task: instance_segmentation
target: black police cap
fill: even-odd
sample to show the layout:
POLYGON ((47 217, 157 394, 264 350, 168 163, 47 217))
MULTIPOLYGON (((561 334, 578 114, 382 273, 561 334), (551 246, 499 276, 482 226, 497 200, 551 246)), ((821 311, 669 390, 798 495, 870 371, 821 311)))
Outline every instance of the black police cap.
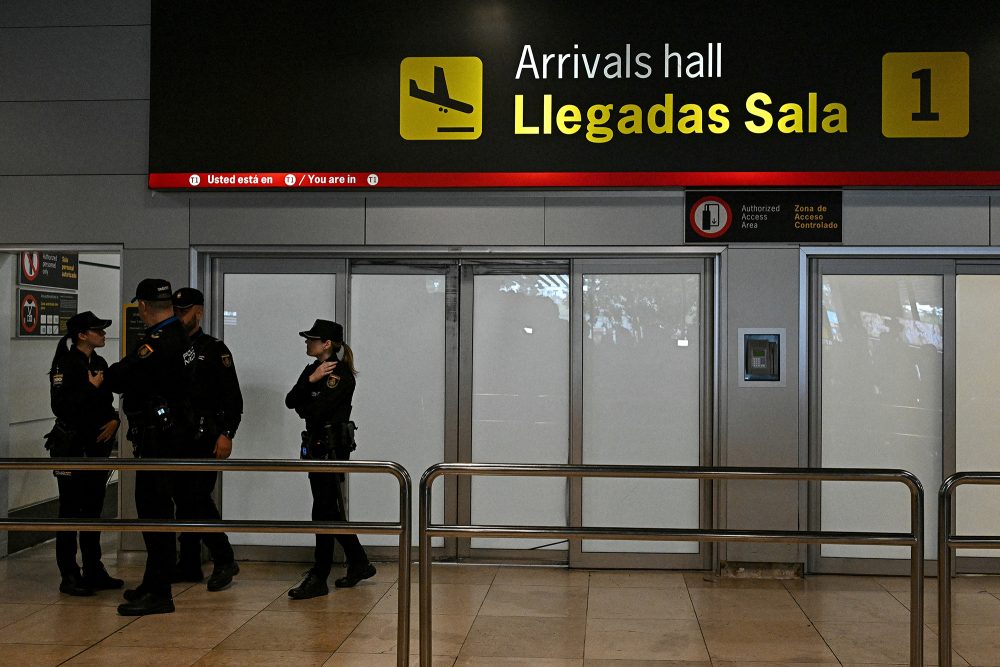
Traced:
POLYGON ((107 329, 112 324, 111 320, 102 319, 97 317, 92 311, 85 311, 72 316, 67 322, 67 331, 73 335, 90 330, 100 330, 107 329))
POLYGON ((328 320, 316 319, 311 329, 299 332, 299 335, 308 339, 329 340, 336 343, 343 343, 344 337, 344 330, 341 324, 328 320))
POLYGON ((173 293, 172 299, 173 307, 181 309, 186 309, 196 305, 204 305, 204 296, 202 292, 192 287, 185 287, 179 289, 173 293))
POLYGON ((141 281, 136 288, 135 296, 131 299, 132 303, 138 300, 151 301, 170 301, 172 290, 170 283, 164 279, 154 278, 148 278, 141 281))

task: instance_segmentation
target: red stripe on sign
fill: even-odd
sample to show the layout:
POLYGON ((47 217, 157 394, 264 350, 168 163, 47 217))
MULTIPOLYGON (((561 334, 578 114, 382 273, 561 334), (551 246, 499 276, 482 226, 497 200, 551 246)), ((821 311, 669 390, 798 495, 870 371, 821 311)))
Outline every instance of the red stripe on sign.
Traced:
POLYGON ((873 186, 952 186, 1000 187, 1000 171, 827 171, 823 172, 411 172, 304 172, 150 173, 148 179, 149 189, 316 189, 367 188, 526 188, 593 187, 724 187, 800 186, 823 187, 873 186))

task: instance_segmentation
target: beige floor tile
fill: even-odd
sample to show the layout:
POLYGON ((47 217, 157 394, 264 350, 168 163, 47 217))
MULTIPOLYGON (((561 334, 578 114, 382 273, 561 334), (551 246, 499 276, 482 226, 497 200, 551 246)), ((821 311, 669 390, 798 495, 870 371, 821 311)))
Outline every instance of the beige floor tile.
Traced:
POLYGON ((701 572, 684 572, 683 576, 689 589, 698 588, 756 589, 768 589, 783 590, 784 587, 781 580, 765 579, 740 579, 716 576, 711 573, 701 572))
MULTIPOLYGON (((713 667, 814 667, 818 663, 806 662, 757 662, 735 661, 712 661, 713 667)), ((882 667, 881 665, 865 665, 862 667, 882 667)), ((889 667, 887 664, 885 667, 889 667)))
POLYGON ((193 667, 242 667, 250 665, 258 665, 263 667, 278 666, 319 666, 324 664, 330 656, 329 652, 246 650, 226 650, 214 649, 204 654, 197 662, 193 663, 193 667))
POLYGON ((553 586, 588 586, 590 573, 582 570, 573 570, 563 567, 554 566, 548 567, 537 567, 505 566, 499 568, 493 583, 497 585, 530 585, 553 586))
POLYGON ((102 642, 102 646, 129 647, 198 648, 210 649, 218 644, 254 616, 255 611, 211 609, 193 611, 179 610, 171 614, 159 614, 140 617, 102 642))
POLYGON ((817 631, 807 622, 789 623, 740 620, 726 621, 707 621, 701 621, 701 627, 713 664, 717 661, 802 662, 837 662, 836 658, 817 631))
POLYGON ((287 596, 287 586, 266 607, 268 611, 332 611, 337 612, 368 613, 386 594, 393 585, 389 583, 372 583, 365 581, 352 588, 346 589, 337 589, 330 584, 330 594, 304 600, 293 600, 287 596))
MULTIPOLYGON (((396 614, 369 614, 342 644, 338 650, 339 653, 364 653, 371 654, 396 653, 397 619, 396 614)), ((451 615, 434 615, 432 619, 432 638, 433 654, 441 656, 457 656, 475 619, 472 615, 463 616, 451 615)), ((419 625, 415 622, 411 622, 409 641, 409 653, 415 655, 419 653, 419 625)))
POLYGON ((14 604, 0 603, 0 628, 10 625, 33 614, 46 608, 46 605, 34 604, 14 604))
MULTIPOLYGON (((712 667, 711 661, 670 661, 648 660, 600 660, 584 659, 584 667, 712 667)), ((768 667, 776 667, 773 664, 768 667)))
POLYGON ((952 648, 973 666, 980 667, 995 667, 1000 666, 1000 625, 989 626, 981 625, 959 625, 952 628, 952 648))
POLYGON ((874 577, 855 576, 819 575, 817 576, 807 576, 800 579, 786 580, 781 581, 785 588, 790 591, 883 591, 882 587, 874 577))
MULTIPOLYGON (((910 647, 909 624, 863 623, 816 623, 816 628, 839 660, 843 663, 909 664, 910 647)), ((934 665, 938 664, 938 651, 937 636, 926 629, 924 635, 924 664, 934 665)), ((956 667, 968 664, 957 653, 953 652, 953 663, 956 667)))
POLYGON ((63 605, 86 606, 91 607, 100 606, 116 608, 120 604, 124 602, 122 595, 122 590, 105 590, 103 591, 97 591, 95 595, 84 597, 78 597, 66 595, 62 595, 56 604, 63 605))
POLYGON ((335 651, 363 619, 363 615, 343 612, 274 612, 264 611, 259 613, 218 645, 218 649, 264 650, 335 651))
POLYGON ((551 658, 561 658, 582 659, 586 627, 586 618, 552 618, 540 623, 538 618, 481 616, 476 619, 458 657, 551 658))
POLYGON ((63 598, 68 597, 58 591, 59 579, 57 574, 50 573, 47 577, 36 578, 26 577, 20 577, 8 578, 0 582, 0 600, 8 604, 14 603, 23 604, 52 604, 58 602, 63 598))
MULTIPOLYGON (((891 592, 909 592, 911 583, 909 576, 876 576, 871 578, 877 583, 885 589, 891 592)), ((924 582, 925 593, 936 594, 936 578, 925 577, 924 582)))
POLYGON ((909 612, 901 603, 888 592, 862 591, 792 591, 791 593, 808 618, 815 622, 864 622, 907 623, 909 619, 909 612))
MULTIPOLYGON (((335 653, 324 665, 330 667, 395 667, 397 663, 394 654, 335 653)), ((432 661, 432 667, 451 667, 454 663, 455 659, 449 656, 433 656, 432 661)), ((410 656, 409 667, 419 667, 419 656, 410 656)))
POLYGON ((603 588, 590 587, 587 614, 588 618, 611 619, 653 619, 694 620, 696 616, 687 591, 683 589, 649 589, 603 588))
POLYGON ((97 643, 133 621, 135 619, 118 616, 115 609, 110 607, 88 607, 64 605, 51 605, 0 630, 0 643, 22 643, 28 636, 34 644, 86 645, 97 643))
POLYGON ((102 667, 109 665, 116 665, 168 667, 187 667, 197 661, 207 650, 202 648, 157 648, 154 652, 145 647, 122 647, 98 645, 78 655, 64 664, 79 667, 85 666, 102 667))
POLYGON ((709 655, 698 622, 693 620, 637 619, 592 619, 588 620, 584 655, 587 659, 624 660, 709 661, 709 655))
POLYGON ((522 667, 526 666, 537 667, 581 667, 586 662, 579 659, 557 659, 521 658, 475 657, 458 658, 454 663, 456 667, 522 667))
MULTIPOLYGON (((450 584, 432 584, 432 613, 437 614, 460 615, 475 615, 479 610, 490 588, 490 585, 450 584)), ((389 614, 395 614, 398 610, 398 590, 394 585, 372 609, 372 613, 389 614)), ((411 588, 411 614, 416 614, 419 609, 419 588, 415 583, 411 588)))
POLYGON ((240 573, 236 580, 264 580, 289 582, 290 586, 304 578, 306 571, 310 568, 310 563, 296 562, 277 562, 245 561, 239 561, 240 573))
POLYGON ((34 667, 48 667, 63 664, 66 660, 87 649, 86 645, 73 646, 65 645, 13 644, 2 644, 0 648, 0 665, 18 665, 34 667))
MULTIPOLYGON (((970 593, 952 592, 952 624, 1000 625, 1000 598, 986 592, 970 593)), ((924 612, 924 622, 937 624, 938 620, 938 600, 936 594, 930 595, 925 593, 924 612)), ((908 610, 910 606, 910 597, 908 593, 897 593, 892 593, 908 610)))
MULTIPOLYGON (((432 570, 432 583, 488 584, 492 584, 499 569, 499 566, 489 565, 443 564, 434 564, 432 570)), ((413 582, 418 582, 418 568, 414 568, 411 577, 413 582)))
POLYGON ((287 582, 281 581, 251 580, 241 580, 237 579, 223 591, 209 592, 204 585, 196 585, 189 588, 182 593, 174 595, 175 607, 180 611, 190 611, 206 609, 215 609, 261 611, 278 598, 286 598, 287 582))
POLYGON ((686 588, 683 573, 660 571, 638 571, 594 571, 590 573, 590 587, 610 588, 620 587, 625 588, 686 588))
POLYGON ((493 616, 518 616, 559 617, 586 616, 588 607, 588 593, 587 588, 563 586, 528 586, 492 585, 479 612, 480 615, 493 616))
POLYGON ((790 621, 794 622, 807 621, 806 617, 791 595, 787 591, 766 589, 751 589, 747 590, 727 589, 696 588, 689 591, 698 619, 717 620, 753 619, 759 618, 777 621, 790 621))

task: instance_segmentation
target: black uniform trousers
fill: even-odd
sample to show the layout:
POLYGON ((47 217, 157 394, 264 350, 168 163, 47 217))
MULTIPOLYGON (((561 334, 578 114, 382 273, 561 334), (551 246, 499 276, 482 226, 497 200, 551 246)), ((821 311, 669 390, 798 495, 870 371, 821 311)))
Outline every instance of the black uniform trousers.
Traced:
MULTIPOLYGON (((342 473, 308 473, 313 498, 312 515, 313 521, 346 521, 345 505, 341 485, 342 473)), ((335 542, 339 542, 345 553, 349 572, 364 568, 369 562, 366 553, 356 534, 317 534, 313 569, 320 578, 328 576, 332 567, 335 542)))
MULTIPOLYGON (((214 501, 212 494, 217 483, 218 473, 214 471, 195 471, 175 474, 174 501, 176 505, 176 519, 181 520, 221 520, 221 514, 214 501)), ((201 541, 206 545, 214 562, 222 564, 230 563, 235 560, 235 555, 227 535, 221 532, 213 533, 190 532, 181 534, 178 539, 180 546, 178 562, 183 567, 201 567, 201 541)), ((214 447, 217 436, 209 435, 196 439, 193 453, 189 454, 187 458, 214 459, 214 447)))
MULTIPOLYGON (((58 504, 58 517, 62 519, 100 519, 104 503, 107 482, 109 475, 108 471, 76 471, 59 471, 56 475, 59 495, 58 504)), ((77 531, 58 531, 56 537, 56 561, 61 575, 66 578, 80 572, 76 559, 77 549, 77 531)), ((96 573, 100 566, 102 554, 100 543, 101 533, 97 531, 79 531, 79 545, 84 573, 96 573)))

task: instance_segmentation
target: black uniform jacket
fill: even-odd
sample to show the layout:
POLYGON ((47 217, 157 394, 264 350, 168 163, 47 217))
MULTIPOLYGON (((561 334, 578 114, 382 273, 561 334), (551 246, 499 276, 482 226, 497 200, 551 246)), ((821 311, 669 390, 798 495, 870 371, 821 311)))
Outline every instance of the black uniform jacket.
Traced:
POLYGON ((356 384, 354 375, 348 370, 346 364, 341 361, 327 377, 315 383, 310 383, 308 378, 321 363, 318 359, 303 370, 294 386, 288 393, 285 400, 286 407, 294 409, 299 416, 305 419, 307 431, 311 433, 321 433, 324 424, 350 421, 351 403, 356 384))
MULTIPOLYGON (((97 436, 105 424, 119 417, 114 407, 112 393, 106 383, 96 388, 89 381, 89 374, 108 370, 108 363, 94 351, 89 358, 74 346, 52 367, 50 374, 50 397, 52 412, 65 427, 75 433, 74 441, 88 449, 95 445, 97 436)), ((110 443, 101 443, 102 447, 110 448, 110 443)))
POLYGON ((146 329, 144 337, 138 346, 120 361, 110 366, 105 375, 105 385, 112 391, 123 394, 123 409, 130 420, 149 418, 149 408, 161 403, 169 407, 177 424, 190 425, 194 422, 191 413, 191 377, 188 367, 193 361, 195 356, 190 341, 177 317, 171 317, 146 329))
POLYGON ((195 355, 191 370, 193 379, 192 396, 193 409, 196 417, 206 417, 212 420, 215 433, 205 433, 214 439, 220 433, 225 433, 232 437, 239 426, 243 410, 243 399, 232 355, 225 343, 205 333, 200 329, 192 335, 191 340, 195 355))

